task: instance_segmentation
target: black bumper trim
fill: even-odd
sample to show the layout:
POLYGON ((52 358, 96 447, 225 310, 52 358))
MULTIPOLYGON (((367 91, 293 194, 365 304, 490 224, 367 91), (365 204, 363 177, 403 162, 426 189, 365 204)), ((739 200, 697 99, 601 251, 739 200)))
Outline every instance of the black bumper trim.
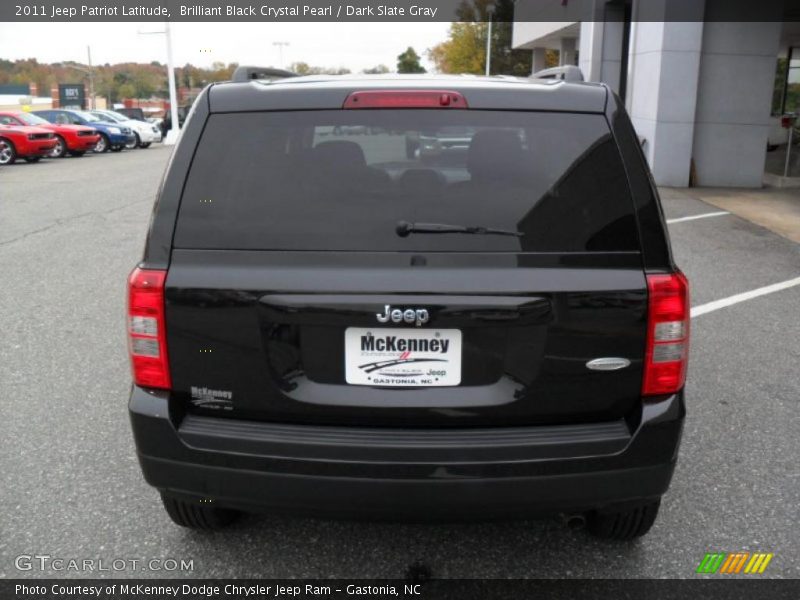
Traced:
POLYGON ((140 455, 139 459, 151 485, 169 494, 191 501, 213 499, 215 505, 253 512, 267 510, 314 516, 416 519, 446 519, 520 517, 552 514, 558 512, 581 512, 633 502, 643 502, 658 498, 667 490, 675 464, 627 470, 541 477, 513 477, 473 479, 446 478, 417 480, 311 476, 237 470, 173 462, 140 455))
POLYGON ((267 508, 320 515, 484 518, 589 509, 657 498, 667 490, 676 460, 685 411, 682 393, 643 404, 638 423, 613 422, 583 426, 545 426, 490 430, 412 431, 284 425, 195 417, 169 418, 169 393, 133 387, 129 410, 140 463, 147 483, 168 493, 196 500, 211 498, 219 505, 252 510, 267 508))
POLYGON ((488 462, 579 457, 612 454, 623 450, 632 437, 624 420, 593 424, 509 428, 448 430, 434 429, 405 430, 286 425, 187 415, 178 428, 179 437, 188 445, 196 449, 257 455, 284 456, 312 460, 356 460, 366 462, 434 463, 439 462, 488 462))

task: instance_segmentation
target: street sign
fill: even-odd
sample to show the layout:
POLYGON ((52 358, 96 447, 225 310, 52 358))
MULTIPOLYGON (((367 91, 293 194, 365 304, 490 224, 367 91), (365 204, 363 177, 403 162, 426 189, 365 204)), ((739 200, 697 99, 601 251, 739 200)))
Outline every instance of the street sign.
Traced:
POLYGON ((76 84, 59 84, 59 108, 81 109, 82 110, 86 108, 86 103, 85 86, 81 83, 76 84))

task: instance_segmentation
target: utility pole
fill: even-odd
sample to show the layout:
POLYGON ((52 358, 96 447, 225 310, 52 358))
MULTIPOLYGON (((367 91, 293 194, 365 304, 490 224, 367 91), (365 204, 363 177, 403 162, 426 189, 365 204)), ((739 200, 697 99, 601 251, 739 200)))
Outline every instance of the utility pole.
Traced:
POLYGON ((165 29, 161 31, 144 32, 140 31, 138 33, 142 35, 160 34, 164 34, 166 39, 167 61, 168 77, 170 101, 170 107, 171 127, 163 141, 164 145, 174 145, 177 141, 180 131, 178 112, 178 103, 172 53, 171 31, 169 21, 165 21, 165 29))
POLYGON ((91 55, 91 47, 87 45, 88 65, 88 73, 90 89, 91 109, 96 109, 96 102, 95 93, 94 78, 92 62, 91 55))
POLYGON ((289 42, 283 41, 277 41, 273 42, 273 46, 277 46, 279 50, 279 68, 283 69, 283 47, 286 47, 290 45, 289 42))
POLYGON ((494 5, 487 5, 488 21, 486 47, 485 76, 490 76, 491 56, 492 25, 492 19, 495 9, 494 5))
POLYGON ((167 52, 167 60, 171 115, 172 127, 167 133, 164 144, 169 145, 174 145, 177 141, 180 132, 180 128, 178 112, 178 103, 172 52, 171 31, 169 21, 165 21, 165 33, 167 52))

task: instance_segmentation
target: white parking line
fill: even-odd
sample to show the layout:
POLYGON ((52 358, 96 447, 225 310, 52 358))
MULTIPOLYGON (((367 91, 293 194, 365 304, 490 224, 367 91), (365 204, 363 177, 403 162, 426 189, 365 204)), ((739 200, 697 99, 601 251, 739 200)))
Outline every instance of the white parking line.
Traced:
POLYGON ((670 224, 683 222, 712 217, 728 215, 730 213, 726 211, 722 211, 720 212, 715 212, 689 216, 680 218, 670 219, 666 220, 667 224, 670 224))
POLYGON ((793 279, 763 287, 697 306, 691 309, 691 317, 694 318, 701 315, 745 301, 800 285, 800 276, 793 279))

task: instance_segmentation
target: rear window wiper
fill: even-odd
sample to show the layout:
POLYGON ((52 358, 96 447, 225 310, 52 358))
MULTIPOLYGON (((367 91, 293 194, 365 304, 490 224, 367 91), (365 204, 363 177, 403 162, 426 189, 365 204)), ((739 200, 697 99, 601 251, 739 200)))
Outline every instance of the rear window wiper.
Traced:
POLYGON ((399 237, 406 237, 413 233, 426 233, 437 234, 458 233, 482 235, 501 235, 519 237, 524 236, 524 233, 510 230, 489 228, 480 226, 471 226, 437 223, 415 223, 404 221, 397 222, 396 232, 399 237))

